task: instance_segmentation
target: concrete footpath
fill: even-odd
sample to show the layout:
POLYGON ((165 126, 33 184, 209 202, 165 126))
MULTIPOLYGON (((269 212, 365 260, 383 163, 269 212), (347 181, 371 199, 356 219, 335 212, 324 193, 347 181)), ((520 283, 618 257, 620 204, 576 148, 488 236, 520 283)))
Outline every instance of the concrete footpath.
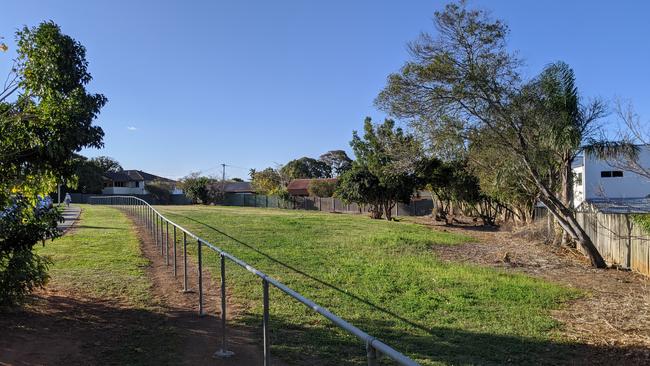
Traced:
POLYGON ((71 205, 70 207, 66 207, 63 211, 63 215, 64 221, 58 223, 57 227, 60 231, 64 233, 72 226, 79 216, 81 211, 80 207, 71 205))

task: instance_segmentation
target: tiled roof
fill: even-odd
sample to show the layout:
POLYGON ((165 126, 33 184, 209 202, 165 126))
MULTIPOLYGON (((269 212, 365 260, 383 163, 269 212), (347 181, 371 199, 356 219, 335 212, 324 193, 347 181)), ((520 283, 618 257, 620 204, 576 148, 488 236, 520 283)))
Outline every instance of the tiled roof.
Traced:
POLYGON ((225 184, 224 191, 227 193, 251 193, 255 192, 250 182, 228 182, 225 184))
POLYGON ((175 181, 170 179, 158 176, 138 170, 124 170, 120 172, 108 172, 104 173, 104 177, 109 179, 113 181, 151 181, 158 180, 166 182, 175 183, 175 181))

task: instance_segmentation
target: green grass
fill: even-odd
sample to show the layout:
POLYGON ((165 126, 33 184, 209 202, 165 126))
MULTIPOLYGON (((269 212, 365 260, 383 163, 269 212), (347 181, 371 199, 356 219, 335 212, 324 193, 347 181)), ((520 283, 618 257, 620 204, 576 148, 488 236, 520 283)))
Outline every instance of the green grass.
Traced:
MULTIPOLYGON (((377 221, 361 216, 285 210, 223 207, 166 206, 159 208, 176 222, 286 284, 347 320, 424 364, 447 364, 556 363, 568 358, 576 348, 557 338, 555 330, 558 325, 549 315, 550 310, 579 295, 577 291, 530 277, 472 265, 440 262, 430 248, 437 245, 454 245, 471 241, 468 237, 437 231, 412 223, 377 221)), ((271 290, 272 352, 290 361, 299 363, 348 364, 365 364, 363 345, 302 305, 276 290, 271 290)), ((260 323, 262 289, 260 279, 229 263, 228 282, 236 302, 244 308, 237 320, 258 327, 260 323)), ((217 275, 218 257, 209 253, 206 257, 209 268, 217 275)))
POLYGON ((74 298, 84 300, 73 305, 81 320, 63 315, 61 320, 78 321, 78 332, 93 332, 92 339, 81 339, 98 364, 126 364, 135 365, 174 364, 177 360, 175 351, 178 346, 175 331, 169 327, 165 316, 158 311, 159 307, 150 291, 152 285, 146 274, 147 260, 142 257, 138 238, 131 221, 119 210, 107 207, 83 205, 81 219, 71 233, 37 248, 38 253, 49 257, 53 263, 49 271, 51 278, 48 285, 74 294, 74 298))

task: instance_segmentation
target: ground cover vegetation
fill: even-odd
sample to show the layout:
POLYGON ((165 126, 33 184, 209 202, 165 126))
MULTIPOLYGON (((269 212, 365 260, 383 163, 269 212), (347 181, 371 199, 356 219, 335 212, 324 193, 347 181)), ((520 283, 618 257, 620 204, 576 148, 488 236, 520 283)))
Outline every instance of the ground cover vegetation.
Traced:
MULTIPOLYGON (((472 240, 465 236, 437 231, 413 223, 371 220, 358 215, 334 215, 316 212, 213 206, 160 206, 162 212, 176 222, 276 278, 356 325, 379 337, 424 365, 469 363, 484 364, 540 362, 566 362, 574 356, 572 346, 558 338, 554 331, 559 326, 550 316, 550 310, 579 295, 577 291, 530 277, 472 265, 438 261, 431 247, 455 245, 472 240)), ((343 364, 366 364, 363 345, 328 322, 278 291, 271 289, 271 327, 273 353, 296 363, 343 364)), ((260 279, 229 263, 226 270, 232 303, 237 304, 235 321, 258 327, 260 323, 262 292, 260 279)), ((218 271, 218 256, 204 252, 210 270, 216 275, 218 271)))

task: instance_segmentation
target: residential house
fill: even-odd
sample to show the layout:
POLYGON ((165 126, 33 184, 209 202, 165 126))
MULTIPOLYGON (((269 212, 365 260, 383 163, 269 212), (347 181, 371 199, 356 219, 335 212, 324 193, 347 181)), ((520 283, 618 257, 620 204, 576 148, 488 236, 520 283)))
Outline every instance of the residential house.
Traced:
POLYGON ((251 182, 225 182, 224 193, 237 194, 252 194, 256 193, 252 186, 251 182))
POLYGON ((312 181, 319 180, 336 183, 339 180, 336 178, 320 178, 318 179, 295 179, 290 182, 287 187, 287 192, 292 196, 309 196, 309 187, 312 181))
POLYGON ((148 193, 146 190, 146 185, 155 181, 170 183, 172 187, 171 195, 179 195, 183 194, 182 189, 178 188, 178 182, 170 179, 158 176, 138 170, 125 170, 118 172, 108 172, 103 175, 103 181, 104 187, 101 194, 110 195, 144 195, 148 193))
MULTIPOLYGON (((574 175, 574 206, 577 207, 585 201, 589 202, 606 200, 637 199, 650 197, 650 180, 633 172, 624 170, 615 162, 600 159, 593 154, 585 153, 575 159, 572 167, 574 175)), ((650 169, 650 145, 640 145, 638 164, 646 169, 650 169)))

